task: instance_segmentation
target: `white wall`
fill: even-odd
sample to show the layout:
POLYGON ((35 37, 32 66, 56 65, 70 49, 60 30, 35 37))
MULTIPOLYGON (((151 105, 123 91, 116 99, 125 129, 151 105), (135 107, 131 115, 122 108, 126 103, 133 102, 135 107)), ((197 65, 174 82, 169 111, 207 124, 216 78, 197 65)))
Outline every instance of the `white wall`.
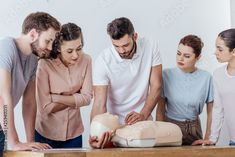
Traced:
MULTIPOLYGON (((187 0, 110 0, 44 0, 37 1, 31 0, 23 0, 19 1, 11 0, 1 2, 0 11, 0 36, 17 36, 20 34, 22 21, 29 13, 37 11, 45 11, 50 13, 63 23, 68 22, 74 22, 82 27, 85 39, 85 51, 95 59, 101 50, 110 44, 109 38, 106 34, 106 24, 117 17, 125 16, 131 19, 134 24, 136 30, 140 36, 145 36, 158 39, 162 55, 164 68, 175 66, 175 55, 178 42, 183 35, 192 34, 197 34, 202 38, 205 44, 202 55, 203 56, 198 66, 211 72, 213 72, 215 68, 219 66, 214 56, 213 55, 215 38, 219 32, 230 27, 230 0, 197 0, 193 1, 187 0)), ((21 112, 21 105, 18 105, 15 111, 15 114, 17 129, 21 140, 25 140, 21 112)), ((89 126, 89 115, 91 106, 82 108, 82 115, 86 131, 84 134, 84 146, 88 146, 87 142, 89 126)), ((224 145, 228 144, 226 129, 223 129, 219 144, 224 145)), ((206 120, 205 110, 201 117, 204 130, 205 126, 206 120)))
POLYGON ((231 25, 234 29, 235 27, 235 1, 234 0, 230 0, 231 14, 231 25))

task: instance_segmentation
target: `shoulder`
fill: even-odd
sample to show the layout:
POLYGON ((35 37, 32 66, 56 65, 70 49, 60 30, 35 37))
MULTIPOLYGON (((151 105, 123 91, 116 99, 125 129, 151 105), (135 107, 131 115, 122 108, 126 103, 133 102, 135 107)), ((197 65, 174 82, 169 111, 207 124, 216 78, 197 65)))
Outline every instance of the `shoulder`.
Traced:
POLYGON ((175 74, 177 70, 176 68, 167 68, 163 70, 163 75, 166 76, 170 76, 175 74))
POLYGON ((0 53, 1 55, 5 55, 14 56, 16 53, 16 46, 14 40, 14 38, 8 37, 4 37, 6 38, 1 38, 0 41, 0 49, 1 49, 0 53))
POLYGON ((157 39, 150 38, 140 37, 141 38, 137 39, 137 46, 144 47, 153 48, 157 48, 158 47, 158 43, 157 39))
POLYGON ((213 77, 219 77, 220 75, 224 75, 226 67, 228 66, 226 65, 224 65, 216 69, 213 73, 213 77))
POLYGON ((210 73, 207 71, 202 69, 198 69, 199 74, 200 74, 208 78, 211 78, 212 77, 211 73, 210 73))
POLYGON ((107 64, 114 59, 112 57, 113 51, 112 46, 111 46, 107 48, 106 48, 100 52, 98 56, 95 60, 96 63, 101 63, 99 62, 107 63, 107 64))
POLYGON ((49 59, 39 59, 38 64, 38 68, 43 68, 41 67, 45 68, 46 67, 53 62, 54 58, 53 60, 49 59))
POLYGON ((14 38, 10 37, 3 37, 5 38, 0 38, 0 46, 4 46, 2 45, 6 46, 10 46, 15 45, 14 38))
POLYGON ((89 64, 92 60, 91 56, 86 53, 83 53, 83 59, 85 62, 89 62, 89 64))

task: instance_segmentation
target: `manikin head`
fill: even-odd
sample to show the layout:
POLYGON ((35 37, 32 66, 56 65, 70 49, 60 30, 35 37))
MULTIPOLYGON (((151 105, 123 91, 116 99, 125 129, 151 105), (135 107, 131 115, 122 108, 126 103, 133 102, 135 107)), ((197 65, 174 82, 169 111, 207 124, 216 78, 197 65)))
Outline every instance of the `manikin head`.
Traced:
POLYGON ((105 114, 96 115, 92 120, 90 128, 90 135, 93 136, 98 136, 96 137, 101 138, 101 136, 102 136, 104 132, 110 131, 114 131, 120 126, 119 121, 119 120, 118 116, 110 114, 111 113, 103 113, 105 114))

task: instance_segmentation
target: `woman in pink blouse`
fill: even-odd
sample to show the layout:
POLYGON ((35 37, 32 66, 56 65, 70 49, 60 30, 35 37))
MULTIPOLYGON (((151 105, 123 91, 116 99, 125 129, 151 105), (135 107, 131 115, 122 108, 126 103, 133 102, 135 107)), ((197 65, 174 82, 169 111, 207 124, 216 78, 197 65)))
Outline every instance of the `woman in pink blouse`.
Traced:
POLYGON ((63 25, 60 32, 57 35, 53 45, 53 49, 51 55, 51 59, 41 59, 38 64, 36 79, 36 91, 37 111, 36 124, 35 141, 39 142, 48 143, 53 148, 75 148, 82 147, 82 134, 84 130, 80 112, 80 107, 89 105, 92 98, 92 88, 91 65, 91 57, 83 52, 83 38, 81 28, 75 24, 71 23, 63 25))

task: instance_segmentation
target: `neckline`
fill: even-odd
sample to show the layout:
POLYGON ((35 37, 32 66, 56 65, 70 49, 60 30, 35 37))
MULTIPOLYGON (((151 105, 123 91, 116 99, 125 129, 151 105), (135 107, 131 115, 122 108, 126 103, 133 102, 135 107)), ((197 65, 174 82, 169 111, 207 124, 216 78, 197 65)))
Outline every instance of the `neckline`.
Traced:
POLYGON ((228 64, 224 66, 225 74, 230 78, 235 78, 235 75, 230 75, 228 72, 227 67, 228 69, 228 64))

